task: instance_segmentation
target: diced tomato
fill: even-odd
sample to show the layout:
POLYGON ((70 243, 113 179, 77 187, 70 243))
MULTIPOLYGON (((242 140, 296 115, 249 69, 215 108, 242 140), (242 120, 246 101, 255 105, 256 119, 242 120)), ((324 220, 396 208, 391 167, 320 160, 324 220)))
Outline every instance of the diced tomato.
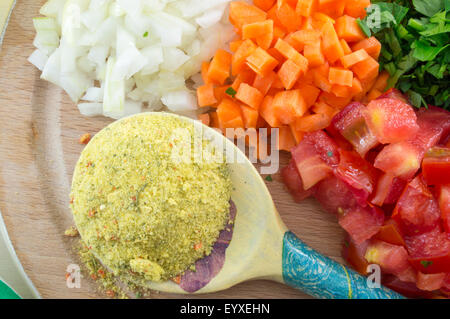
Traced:
POLYGON ((380 266, 384 272, 398 276, 404 281, 415 281, 414 275, 411 277, 401 276, 405 274, 410 274, 411 270, 411 266, 408 260, 408 253, 403 246, 393 245, 379 240, 375 240, 370 243, 367 249, 365 256, 366 260, 370 263, 374 263, 380 265, 380 266))
POLYGON ((416 287, 416 283, 412 282, 405 282, 401 280, 396 276, 392 275, 384 275, 382 278, 382 283, 387 287, 397 292, 406 297, 411 298, 416 298, 431 297, 431 293, 423 291, 416 287))
POLYGON ((447 273, 443 283, 443 285, 441 289, 441 292, 445 295, 449 297, 450 297, 450 273, 447 273))
POLYGON ((401 101, 405 103, 409 103, 409 102, 406 96, 399 91, 398 89, 392 88, 393 89, 389 89, 388 91, 381 95, 377 98, 378 100, 387 98, 396 99, 401 101))
POLYGON ((417 287, 422 290, 429 291, 433 291, 438 290, 443 286, 446 275, 445 273, 430 274, 426 274, 419 272, 418 271, 417 282, 417 287))
POLYGON ((425 157, 422 163, 422 171, 424 178, 428 185, 437 185, 450 184, 450 148, 442 147, 432 147, 425 155, 425 157))
POLYGON ((366 241, 360 244, 356 244, 349 236, 345 241, 345 244, 343 245, 342 254, 343 258, 358 272, 363 275, 366 275, 369 264, 365 258, 365 254, 369 243, 370 242, 366 241))
POLYGON ((374 189, 377 176, 377 173, 373 166, 361 157, 358 153, 340 150, 340 161, 339 165, 335 171, 336 176, 341 179, 350 186, 353 193, 359 205, 363 207, 367 205, 367 200, 374 189))
POLYGON ((390 173, 384 173, 378 180, 376 190, 373 197, 371 201, 372 204, 379 206, 395 204, 401 195, 407 183, 403 179, 396 177, 390 173))
POLYGON ((347 209, 354 207, 357 205, 355 198, 348 185, 347 185, 341 180, 334 176, 324 179, 314 187, 314 196, 326 211, 333 214, 343 213, 347 209))
POLYGON ((362 112, 370 131, 376 136, 379 142, 384 144, 391 143, 396 143, 407 140, 415 136, 419 129, 417 122, 417 117, 412 106, 398 99, 386 98, 371 101, 367 107, 362 112))
POLYGON ((414 268, 421 272, 429 274, 433 273, 450 272, 450 239, 447 233, 441 231, 439 226, 435 228, 435 229, 429 232, 414 236, 410 236, 405 238, 406 243, 410 257, 410 262, 414 268))
POLYGON ((450 184, 446 185, 443 185, 439 187, 439 206, 441 211, 441 215, 446 232, 450 234, 450 184))
POLYGON ((384 222, 385 217, 383 211, 376 207, 361 207, 357 206, 350 209, 339 215, 339 223, 343 229, 345 229, 352 239, 356 244, 360 244, 369 239, 379 232, 384 222))
POLYGON ((319 182, 332 174, 332 168, 338 165, 339 161, 339 154, 337 144, 323 131, 317 131, 317 132, 306 134, 303 139, 292 151, 292 155, 303 183, 304 189, 308 190, 319 182))
POLYGON ((394 220, 390 219, 383 225, 379 231, 373 238, 382 241, 395 245, 402 246, 406 246, 406 244, 404 240, 400 230, 397 223, 394 220))
POLYGON ((303 183, 301 179, 294 161, 292 159, 287 167, 282 169, 281 174, 284 183, 287 187, 296 202, 299 202, 312 195, 312 190, 305 191, 303 187, 303 183))
POLYGON ((432 230, 439 224, 440 214, 438 204, 433 195, 427 187, 422 178, 419 176, 409 183, 398 201, 392 216, 399 224, 402 230, 407 234, 411 235, 420 234, 432 230))
POLYGON ((430 106, 429 109, 421 110, 417 113, 417 122, 420 129, 414 138, 402 142, 389 145, 384 148, 378 155, 375 161, 374 166, 382 171, 391 173, 406 180, 412 179, 419 169, 426 151, 438 144, 440 140, 446 137, 450 131, 450 112, 430 106))
POLYGON ((355 149, 363 158, 370 149, 374 148, 378 143, 377 138, 369 131, 362 113, 362 111, 365 107, 363 104, 356 102, 350 104, 333 118, 331 126, 343 136, 355 149))

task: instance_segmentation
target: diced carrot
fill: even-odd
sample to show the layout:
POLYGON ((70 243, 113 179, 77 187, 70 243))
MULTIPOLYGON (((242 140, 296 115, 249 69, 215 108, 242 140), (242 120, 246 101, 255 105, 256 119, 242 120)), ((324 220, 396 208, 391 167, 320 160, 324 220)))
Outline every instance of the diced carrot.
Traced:
POLYGON ((328 61, 332 63, 336 62, 338 60, 343 56, 344 56, 344 52, 342 47, 340 43, 336 32, 333 25, 329 20, 323 24, 322 31, 323 50, 324 54, 328 61))
POLYGON ((354 77, 353 76, 352 86, 350 91, 353 96, 360 94, 363 90, 362 85, 358 78, 354 77))
POLYGON ((366 15, 366 11, 365 9, 369 7, 371 3, 370 0, 347 0, 344 12, 346 14, 355 18, 364 18, 366 15))
POLYGON ((315 69, 309 69, 298 81, 298 86, 309 84, 312 85, 314 84, 314 73, 315 72, 311 71, 315 69))
POLYGON ((306 18, 311 16, 316 5, 316 0, 298 0, 296 8, 297 15, 298 14, 306 18))
POLYGON ((348 70, 334 67, 331 67, 329 71, 329 82, 332 84, 337 84, 339 85, 351 87, 353 82, 353 72, 348 70))
POLYGON ((336 21, 336 26, 335 24, 336 31, 339 37, 345 40, 350 43, 360 41, 366 38, 366 37, 357 23, 356 19, 347 15, 339 17, 336 21))
POLYGON ((317 42, 305 45, 304 50, 304 55, 306 59, 307 59, 309 63, 309 67, 313 68, 324 64, 325 62, 325 58, 322 52, 321 47, 321 42, 319 41, 317 42))
POLYGON ((264 49, 268 49, 271 45, 273 38, 274 26, 272 20, 264 20, 266 21, 257 22, 249 24, 244 25, 242 31, 243 40, 248 39, 255 39, 259 46, 260 46, 264 49))
POLYGON ((278 18, 281 23, 289 32, 293 32, 299 29, 301 25, 301 20, 302 22, 301 16, 296 13, 295 9, 291 7, 288 3, 284 2, 282 2, 280 6, 278 8, 276 13, 278 18))
POLYGON ((281 123, 277 117, 275 111, 273 103, 274 98, 270 95, 266 95, 260 108, 260 114, 263 119, 272 127, 278 127, 282 124, 281 123))
POLYGON ((310 16, 306 18, 303 18, 302 27, 301 25, 301 30, 314 30, 314 26, 312 17, 310 16))
POLYGON ((236 91, 237 91, 242 83, 252 84, 254 80, 256 75, 255 74, 249 67, 245 65, 244 69, 238 74, 234 81, 232 85, 232 88, 236 91))
POLYGON ((345 8, 346 0, 319 0, 319 5, 318 10, 328 15, 328 16, 336 18, 342 16, 344 12, 345 8))
POLYGON ((319 31, 315 30, 301 30, 294 33, 292 33, 292 38, 296 41, 303 45, 312 44, 314 44, 321 41, 320 40, 321 35, 319 31))
POLYGON ((201 69, 201 73, 202 79, 205 84, 207 84, 211 83, 211 81, 208 77, 208 72, 210 64, 209 62, 203 62, 202 65, 201 69))
POLYGON ((238 100, 255 109, 256 110, 258 110, 262 102, 264 97, 260 91, 259 91, 255 88, 245 83, 242 83, 239 88, 235 96, 238 100))
POLYGON ((357 43, 352 46, 352 50, 355 51, 362 49, 363 49, 371 56, 375 59, 378 60, 381 50, 381 44, 375 37, 372 37, 365 39, 357 43))
POLYGON ((211 112, 210 114, 209 112, 210 120, 210 126, 214 128, 219 128, 219 122, 217 112, 211 112))
POLYGON ((346 55, 341 58, 342 63, 345 68, 349 68, 360 62, 365 60, 370 57, 369 56, 369 55, 364 49, 360 49, 360 50, 354 52, 350 54, 346 55))
POLYGON ((308 68, 309 63, 307 59, 290 45, 285 41, 281 39, 279 39, 275 45, 275 49, 277 49, 286 59, 290 59, 294 62, 301 68, 302 72, 306 72, 308 68))
POLYGON ((305 133, 301 131, 296 129, 295 124, 296 123, 293 123, 289 125, 291 132, 294 137, 296 144, 298 144, 303 140, 305 133))
POLYGON ((257 129, 261 128, 265 128, 269 126, 267 122, 265 120, 261 115, 260 113, 260 117, 259 115, 256 126, 257 129))
POLYGON ((244 123, 242 117, 241 109, 239 105, 230 99, 226 98, 225 97, 219 105, 217 109, 217 113, 219 124, 220 129, 232 128, 244 128, 244 123))
POLYGON ((274 31, 273 38, 271 46, 275 45, 276 41, 281 38, 282 40, 286 35, 286 34, 285 30, 277 26, 274 26, 274 31))
POLYGON ((335 22, 336 21, 324 13, 316 11, 318 12, 314 12, 312 16, 312 22, 314 29, 319 30, 321 30, 324 24, 328 22, 330 22, 333 26, 335 22))
POLYGON ((311 107, 316 101, 320 93, 320 90, 316 87, 312 85, 302 83, 302 84, 298 86, 298 90, 300 90, 300 92, 305 102, 307 108, 311 107))
POLYGON ((272 32, 273 32, 274 25, 273 27, 273 21, 271 20, 266 20, 264 21, 256 22, 248 24, 245 24, 242 29, 242 36, 244 40, 249 39, 255 39, 260 37, 267 33, 272 32))
POLYGON ((237 29, 241 30, 244 24, 252 23, 266 20, 267 16, 267 13, 257 7, 242 1, 234 1, 230 3, 229 12, 229 20, 237 29))
POLYGON ((237 40, 230 42, 230 51, 235 52, 236 52, 244 41, 240 39, 238 40, 237 40))
POLYGON ((278 150, 291 151, 292 148, 295 147, 296 143, 295 139, 293 135, 289 126, 281 126, 278 130, 278 134, 277 143, 276 147, 278 150))
POLYGON ((347 42, 347 41, 343 40, 345 39, 340 39, 340 43, 343 49, 345 55, 351 54, 352 52, 351 48, 350 47, 347 42))
POLYGON ((367 97, 367 101, 369 102, 376 99, 383 94, 381 91, 375 88, 374 88, 368 93, 367 97))
POLYGON ((324 102, 333 107, 338 109, 342 109, 348 105, 351 101, 353 97, 342 98, 344 97, 337 97, 335 94, 326 92, 322 92, 318 100, 324 102))
POLYGON ((278 17, 277 12, 278 12, 278 8, 277 4, 273 4, 275 5, 267 12, 268 19, 270 19, 274 21, 274 27, 278 28, 286 33, 286 31, 284 25, 283 25, 278 17))
POLYGON ((225 50, 219 49, 216 53, 213 59, 210 64, 208 71, 208 78, 215 83, 222 85, 225 81, 230 75, 230 71, 232 58, 231 54, 225 50))
POLYGON ((302 73, 302 69, 295 63, 291 60, 290 59, 285 61, 279 70, 277 74, 283 84, 284 88, 288 90, 290 90, 295 84, 299 78, 302 73))
MULTIPOLYGON (((291 33, 287 35, 283 40, 286 42, 297 51, 299 52, 303 51, 304 45, 293 38, 294 33, 291 33)), ((276 45, 276 42, 275 43, 276 45)))
POLYGON ((254 87, 260 91, 263 95, 266 95, 269 91, 276 79, 278 77, 276 73, 272 72, 271 72, 266 76, 262 77, 264 76, 257 75, 254 80, 253 84, 253 88, 254 87))
POLYGON ((378 76, 379 68, 379 64, 376 60, 371 57, 368 57, 367 59, 357 63, 351 68, 353 72, 357 75, 359 79, 363 81, 369 79, 375 78, 378 76))
POLYGON ((258 111, 254 109, 251 107, 244 105, 240 105, 242 113, 245 128, 256 128, 257 126, 259 115, 258 111))
POLYGON ((327 128, 330 124, 331 122, 331 118, 324 114, 311 114, 313 115, 302 116, 304 117, 297 118, 294 125, 295 125, 296 129, 301 131, 304 132, 312 132, 323 129, 327 128))
POLYGON ((386 71, 382 71, 379 75, 373 87, 375 89, 380 90, 378 91, 383 92, 386 90, 388 82, 388 80, 390 76, 388 72, 386 71))
POLYGON ((229 97, 231 97, 225 92, 232 86, 228 85, 223 85, 225 86, 218 86, 214 88, 214 94, 216 98, 217 101, 221 102, 224 98, 229 97))
POLYGON ((258 74, 262 76, 266 75, 270 72, 274 70, 274 68, 280 63, 262 48, 258 47, 247 59, 247 65, 258 74))
POLYGON ((204 85, 199 87, 197 90, 198 105, 201 107, 210 106, 215 104, 218 102, 215 96, 214 91, 214 85, 212 84, 206 84, 204 85))
POLYGON ((322 101, 317 101, 319 102, 315 103, 312 109, 316 114, 324 114, 329 118, 333 118, 339 111, 322 101))
POLYGON ((332 88, 332 86, 328 79, 328 76, 326 76, 322 74, 317 72, 318 73, 314 73, 314 85, 322 90, 322 91, 327 92, 331 92, 332 88))
POLYGON ((205 114, 200 114, 198 117, 198 118, 204 125, 209 126, 211 121, 210 116, 208 113, 203 113, 205 114))
POLYGON ((270 10, 274 4, 275 4, 276 0, 253 0, 254 5, 263 10, 266 11, 270 10))
POLYGON ((293 122, 296 118, 304 115, 307 110, 307 106, 301 94, 300 90, 291 90, 289 91, 282 91, 275 95, 273 102, 273 107, 278 118, 283 124, 289 124, 293 122))
POLYGON ((347 98, 352 96, 351 93, 351 86, 345 86, 337 84, 334 84, 332 87, 332 93, 336 96, 340 98, 347 98))
POLYGON ((274 48, 276 47, 272 47, 267 50, 267 53, 277 60, 279 62, 280 66, 286 59, 279 51, 274 48))
POLYGON ((256 44, 251 40, 249 39, 244 40, 242 43, 235 53, 232 58, 232 75, 236 76, 237 75, 242 71, 246 64, 246 60, 257 48, 256 44))

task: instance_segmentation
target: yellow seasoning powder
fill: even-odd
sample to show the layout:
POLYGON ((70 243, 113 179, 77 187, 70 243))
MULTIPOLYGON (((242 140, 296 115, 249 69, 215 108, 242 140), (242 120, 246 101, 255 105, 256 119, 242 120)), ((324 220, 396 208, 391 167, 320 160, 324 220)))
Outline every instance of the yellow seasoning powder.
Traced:
POLYGON ((162 113, 148 113, 127 118, 112 124, 96 135, 85 148, 75 168, 71 196, 71 207, 76 225, 85 245, 107 267, 116 275, 136 275, 151 281, 165 281, 193 268, 196 261, 210 254, 221 230, 225 228, 229 217, 230 201, 232 188, 229 169, 223 158, 222 152, 211 146, 211 142, 202 136, 200 142, 205 160, 196 160, 194 151, 179 160, 174 160, 174 150, 183 147, 194 150, 194 124, 184 119, 162 113), (180 128, 184 135, 179 134, 180 128))

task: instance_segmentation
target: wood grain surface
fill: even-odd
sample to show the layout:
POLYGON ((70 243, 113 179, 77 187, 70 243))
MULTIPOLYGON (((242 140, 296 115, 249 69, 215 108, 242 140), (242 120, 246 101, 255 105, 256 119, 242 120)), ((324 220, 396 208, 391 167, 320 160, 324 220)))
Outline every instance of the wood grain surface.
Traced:
MULTIPOLYGON (((73 248, 74 242, 63 235, 65 229, 73 224, 69 204, 69 195, 72 172, 82 148, 78 143, 79 136, 87 132, 94 134, 112 121, 103 117, 89 118, 83 117, 65 93, 55 86, 40 79, 40 72, 27 62, 27 58, 34 50, 32 44, 34 32, 31 18, 38 15, 39 8, 45 1, 19 0, 14 10, 5 37, 0 57, 0 209, 3 215, 14 246, 26 272, 44 298, 102 298, 106 296, 97 291, 97 285, 89 278, 82 278, 81 289, 70 289, 66 287, 65 276, 67 265, 80 263, 73 248)), ((334 217, 322 211, 314 200, 307 200, 300 204, 294 202, 284 188, 277 173, 273 182, 267 182, 277 208, 287 226, 309 245, 336 260, 342 262, 340 256, 343 234, 334 217)), ((161 294, 153 294, 155 298, 308 298, 303 293, 277 283, 260 280, 241 284, 221 293, 198 296, 184 296, 161 294)), ((281 161, 284 166, 288 160, 288 154, 283 154, 281 161)))

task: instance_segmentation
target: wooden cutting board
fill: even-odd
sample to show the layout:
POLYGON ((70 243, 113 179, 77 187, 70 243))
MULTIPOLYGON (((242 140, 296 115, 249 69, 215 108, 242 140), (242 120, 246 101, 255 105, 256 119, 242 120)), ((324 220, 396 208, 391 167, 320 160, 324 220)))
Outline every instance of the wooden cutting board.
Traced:
MULTIPOLYGON (((32 18, 38 15, 39 8, 46 1, 22 0, 17 3, 10 20, 0 55, 0 209, 3 215, 12 241, 26 272, 44 298, 97 298, 106 296, 97 292, 97 285, 88 277, 82 279, 81 289, 70 289, 66 287, 65 276, 67 265, 80 263, 73 249, 74 241, 63 236, 64 230, 73 224, 69 204, 69 194, 73 168, 83 147, 78 144, 79 137, 86 132, 94 134, 112 121, 103 117, 89 118, 83 117, 65 93, 55 86, 39 79, 40 72, 27 62, 27 58, 34 50, 32 43, 34 36, 32 18)), ((308 244, 322 253, 342 262, 340 256, 343 234, 334 217, 322 211, 314 200, 307 200, 297 205, 285 190, 277 173, 273 181, 267 183, 276 205, 286 225, 308 244)), ((260 280, 241 284, 221 293, 199 296, 211 298, 307 298, 305 294, 277 283, 260 280)), ((155 294, 154 298, 194 298, 190 296, 155 294)), ((285 165, 289 158, 289 154, 282 154, 281 165, 285 165)))

